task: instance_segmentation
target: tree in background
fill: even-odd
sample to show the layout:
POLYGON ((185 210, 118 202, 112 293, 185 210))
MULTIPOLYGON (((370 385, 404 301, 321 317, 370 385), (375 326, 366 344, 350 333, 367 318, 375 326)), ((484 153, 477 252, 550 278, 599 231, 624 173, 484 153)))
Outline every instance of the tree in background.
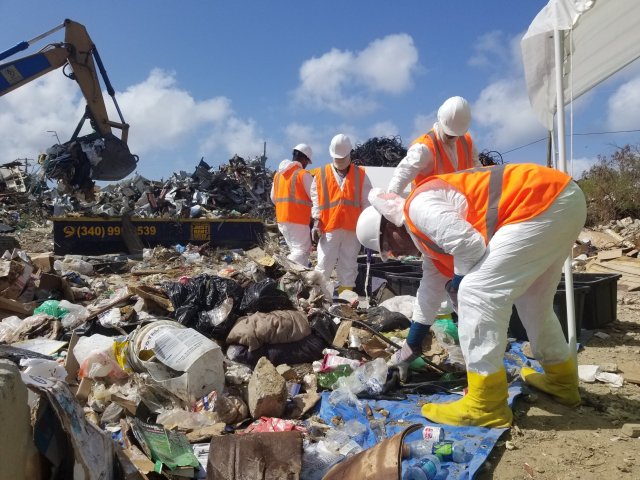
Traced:
POLYGON ((625 145, 613 153, 610 157, 599 155, 597 163, 584 173, 578 183, 584 192, 587 200, 587 227, 627 217, 640 218, 640 145, 625 145))

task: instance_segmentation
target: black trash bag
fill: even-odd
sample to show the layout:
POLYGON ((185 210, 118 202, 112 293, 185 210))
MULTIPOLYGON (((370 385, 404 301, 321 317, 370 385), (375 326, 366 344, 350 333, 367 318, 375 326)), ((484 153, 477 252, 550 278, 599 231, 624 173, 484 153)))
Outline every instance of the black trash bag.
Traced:
POLYGON ((244 294, 244 290, 238 283, 233 280, 221 277, 203 274, 188 280, 184 283, 176 282, 163 285, 163 289, 171 301, 175 310, 173 315, 176 321, 188 327, 193 328, 206 336, 222 341, 226 340, 227 335, 241 314, 239 310, 244 294), (224 308, 224 303, 230 299, 233 303, 226 318, 214 322, 208 312, 217 308, 224 308))
POLYGON ((268 278, 248 287, 245 292, 240 307, 241 314, 249 314, 257 312, 267 313, 276 310, 293 310, 295 308, 287 294, 277 287, 277 283, 274 279, 268 278))
POLYGON ((311 363, 317 360, 321 360, 324 356, 322 352, 328 345, 321 337, 312 333, 312 334, 296 342, 265 345, 253 351, 249 351, 248 347, 241 345, 231 345, 227 350, 226 355, 230 360, 239 362, 254 367, 260 358, 264 356, 275 365, 279 365, 285 363, 290 365, 294 364, 311 363))
POLYGON ((333 316, 326 311, 322 310, 317 310, 309 315, 308 320, 313 332, 317 335, 324 339, 327 344, 332 344, 339 326, 333 320, 333 316))
POLYGON ((385 332, 396 330, 403 330, 410 327, 411 321, 403 314, 399 312, 393 312, 384 307, 372 307, 367 310, 367 323, 378 331, 385 332))

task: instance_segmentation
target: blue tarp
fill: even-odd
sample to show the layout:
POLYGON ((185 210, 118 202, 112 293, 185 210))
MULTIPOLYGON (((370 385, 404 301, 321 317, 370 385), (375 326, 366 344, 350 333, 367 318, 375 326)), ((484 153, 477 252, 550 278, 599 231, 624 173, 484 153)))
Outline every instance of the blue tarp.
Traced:
MULTIPOLYGON (((330 392, 322 392, 319 415, 329 426, 333 417, 340 416, 345 422, 354 419, 366 427, 366 432, 353 439, 364 448, 371 448, 383 439, 399 433, 412 424, 418 424, 442 427, 445 433, 445 439, 463 441, 467 454, 466 463, 442 462, 443 471, 438 479, 448 479, 463 480, 472 479, 488 456, 505 429, 493 429, 481 427, 456 427, 431 423, 421 415, 421 406, 425 403, 449 402, 461 398, 456 394, 411 395, 404 401, 361 400, 362 404, 370 407, 374 420, 372 425, 364 410, 360 410, 351 404, 332 405, 329 401, 330 392), (389 414, 385 417, 379 412, 382 408, 389 414)), ((512 343, 505 357, 505 368, 514 373, 524 365, 530 365, 539 370, 539 364, 526 358, 522 352, 522 343, 512 343)), ((513 404, 514 398, 522 392, 522 381, 516 380, 509 386, 509 405, 513 404)), ((421 439, 421 430, 409 434, 406 438, 407 442, 421 439)), ((402 466, 406 468, 412 462, 404 460, 402 466)))

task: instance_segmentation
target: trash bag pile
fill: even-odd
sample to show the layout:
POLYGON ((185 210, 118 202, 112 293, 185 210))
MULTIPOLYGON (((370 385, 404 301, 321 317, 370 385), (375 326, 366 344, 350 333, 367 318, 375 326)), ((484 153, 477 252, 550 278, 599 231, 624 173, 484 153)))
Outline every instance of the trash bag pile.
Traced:
MULTIPOLYGON (((335 297, 320 274, 287 261, 274 233, 271 242, 250 250, 210 250, 188 245, 145 249, 141 257, 109 255, 91 257, 7 250, 0 259, 0 372, 13 372, 14 383, 28 393, 0 409, 25 413, 23 425, 29 437, 28 464, 56 473, 54 478, 70 478, 79 470, 88 478, 255 478, 252 458, 268 458, 264 469, 290 473, 293 478, 315 478, 363 449, 353 447, 352 432, 324 423, 317 414, 323 390, 330 393, 330 401, 356 406, 360 396, 370 397, 402 391, 397 376, 390 373, 385 360, 401 345, 408 329, 413 297, 393 297, 379 304, 349 291, 335 297), (247 460, 228 464, 233 451, 245 452, 247 460), (276 445, 280 455, 262 457, 276 445), (54 450, 54 443, 67 448, 54 450)), ((446 364, 448 343, 438 344, 434 337, 424 348, 439 359, 440 367, 416 366, 416 374, 433 379, 460 368, 446 364)))

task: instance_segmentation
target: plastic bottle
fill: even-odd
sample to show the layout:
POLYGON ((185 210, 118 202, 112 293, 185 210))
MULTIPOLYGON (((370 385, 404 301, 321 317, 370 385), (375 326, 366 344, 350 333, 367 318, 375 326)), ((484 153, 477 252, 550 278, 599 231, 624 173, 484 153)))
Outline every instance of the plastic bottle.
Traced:
POLYGON ((429 455, 424 457, 418 462, 407 469, 403 476, 403 480, 432 480, 436 478, 440 472, 441 464, 437 456, 433 455, 429 455))
POLYGON ((443 461, 452 461, 456 463, 464 463, 465 461, 466 453, 464 443, 459 441, 442 441, 433 445, 432 453, 438 456, 439 459, 443 461))
POLYGON ((417 440, 414 442, 405 443, 402 447, 402 454, 403 458, 421 458, 433 454, 433 447, 436 442, 432 442, 425 440, 417 440))

